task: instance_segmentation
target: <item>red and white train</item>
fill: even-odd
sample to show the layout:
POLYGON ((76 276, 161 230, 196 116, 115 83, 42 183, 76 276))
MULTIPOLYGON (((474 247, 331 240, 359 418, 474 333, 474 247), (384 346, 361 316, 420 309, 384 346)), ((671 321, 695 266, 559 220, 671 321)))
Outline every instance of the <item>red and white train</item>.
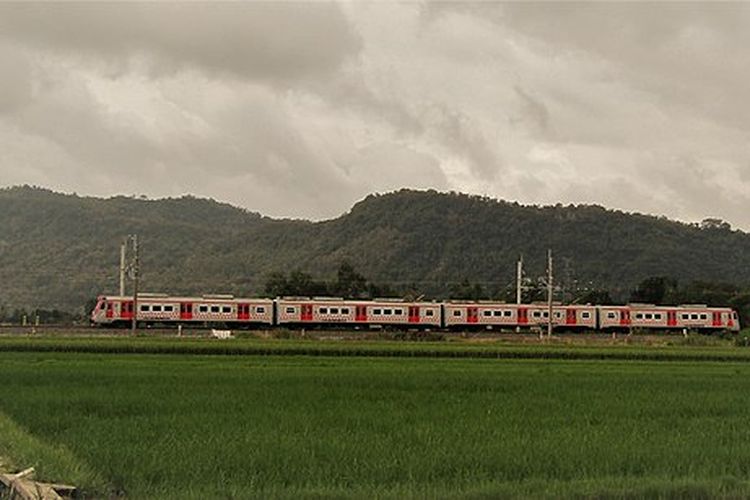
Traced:
MULTIPOLYGON (((221 324, 233 327, 313 326, 388 327, 435 329, 478 329, 497 330, 546 326, 549 320, 548 304, 517 304, 497 302, 479 302, 457 301, 433 302, 419 301, 413 302, 391 299, 363 300, 349 300, 325 297, 321 298, 289 297, 273 299, 253 298, 236 298, 230 295, 207 295, 200 297, 175 297, 162 294, 139 294, 137 320, 144 324, 221 324)), ((555 304, 552 309, 552 324, 560 330, 598 330, 607 331, 636 329, 661 330, 739 331, 740 326, 737 313, 729 308, 700 305, 661 306, 643 304, 633 304, 618 306, 574 305, 555 304)), ((131 324, 134 314, 133 297, 115 296, 100 296, 91 315, 91 324, 117 326, 131 324)))

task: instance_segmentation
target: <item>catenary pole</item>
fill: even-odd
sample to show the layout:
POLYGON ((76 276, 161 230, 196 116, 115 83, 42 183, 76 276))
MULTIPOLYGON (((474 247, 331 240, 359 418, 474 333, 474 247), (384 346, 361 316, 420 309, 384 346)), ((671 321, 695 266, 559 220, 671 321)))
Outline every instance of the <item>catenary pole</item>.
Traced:
POLYGON ((122 298, 125 294, 125 284, 126 262, 125 264, 126 256, 126 249, 127 239, 121 243, 120 250, 120 260, 119 289, 119 294, 122 298))
POLYGON ((552 332, 553 324, 553 306, 552 308, 553 300, 553 267, 552 250, 548 248, 548 264, 547 268, 548 274, 547 278, 548 294, 548 313, 547 336, 550 337, 552 332))
MULTIPOLYGON (((516 302, 519 307, 522 302, 522 297, 523 265, 523 257, 521 254, 517 263, 516 284, 516 302)), ((520 331, 520 325, 516 325, 516 332, 519 333, 520 331)), ((518 307, 517 312, 519 308, 518 307)))
POLYGON ((132 266, 133 272, 134 287, 133 288, 133 310, 131 328, 132 334, 135 335, 137 327, 138 300, 139 280, 139 247, 137 234, 134 234, 130 237, 132 238, 133 252, 134 253, 132 266))

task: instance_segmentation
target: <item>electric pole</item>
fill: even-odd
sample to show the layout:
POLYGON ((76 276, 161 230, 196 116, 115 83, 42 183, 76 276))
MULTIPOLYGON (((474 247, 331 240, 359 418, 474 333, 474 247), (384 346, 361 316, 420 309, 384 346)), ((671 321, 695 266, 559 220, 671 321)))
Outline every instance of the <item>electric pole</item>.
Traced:
POLYGON ((548 315, 547 336, 550 337, 552 332, 553 324, 553 267, 552 250, 548 248, 547 282, 548 292, 548 315))
POLYGON ((133 293, 133 311, 131 327, 131 333, 135 336, 137 325, 138 299, 139 277, 139 251, 138 238, 137 234, 134 234, 129 237, 131 239, 133 247, 133 260, 131 266, 134 284, 133 293))
POLYGON ((126 249, 127 239, 121 243, 120 250, 120 263, 119 286, 119 294, 122 298, 125 294, 125 282, 126 266, 125 262, 126 258, 126 249))
MULTIPOLYGON (((517 263, 516 284, 516 302, 519 307, 522 302, 523 274, 523 257, 521 254, 517 263)), ((520 333, 520 324, 516 328, 516 333, 520 333)))

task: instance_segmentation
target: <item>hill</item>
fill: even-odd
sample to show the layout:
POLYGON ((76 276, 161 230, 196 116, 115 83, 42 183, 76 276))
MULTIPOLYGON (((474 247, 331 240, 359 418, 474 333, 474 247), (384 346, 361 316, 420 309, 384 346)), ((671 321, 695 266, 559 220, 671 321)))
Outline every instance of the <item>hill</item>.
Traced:
POLYGON ((121 197, 102 199, 61 194, 38 188, 19 187, 0 190, 0 306, 80 310, 88 299, 102 292, 117 291, 120 241, 128 234, 138 233, 142 246, 142 290, 176 293, 216 293, 261 294, 271 273, 299 269, 319 279, 333 279, 341 261, 349 261, 362 275, 397 290, 408 288, 436 297, 446 296, 450 287, 465 280, 499 290, 513 283, 517 255, 524 254, 529 276, 543 274, 546 248, 554 249, 559 278, 569 286, 601 287, 610 290, 614 297, 624 298, 638 282, 649 276, 670 276, 684 283, 699 279, 745 286, 750 283, 750 235, 718 224, 705 228, 651 216, 625 213, 588 205, 535 207, 460 194, 405 190, 383 195, 370 195, 338 219, 319 222, 272 219, 212 200, 189 197, 155 200, 121 197))

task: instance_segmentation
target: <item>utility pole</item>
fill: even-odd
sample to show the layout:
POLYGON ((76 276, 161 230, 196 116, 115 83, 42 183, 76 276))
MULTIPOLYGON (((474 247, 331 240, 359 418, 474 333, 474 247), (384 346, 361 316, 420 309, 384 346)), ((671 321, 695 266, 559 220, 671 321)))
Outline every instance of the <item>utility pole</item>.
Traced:
POLYGON ((131 266, 134 284, 133 293, 133 311, 131 327, 131 333, 135 336, 137 325, 138 299, 139 277, 139 251, 138 238, 137 233, 129 236, 132 242, 133 248, 133 260, 131 266))
MULTIPOLYGON (((519 307, 522 302, 523 274, 523 257, 521 254, 517 263, 516 284, 516 302, 519 307)), ((520 333, 520 324, 516 328, 516 333, 520 333)))
POLYGON ((553 267, 552 250, 548 249, 547 281, 548 291, 548 315, 547 336, 551 337, 553 325, 553 267))
POLYGON ((119 296, 122 297, 125 295, 125 282, 126 266, 125 262, 126 258, 126 248, 127 240, 125 240, 121 243, 120 250, 120 263, 119 286, 119 296))

